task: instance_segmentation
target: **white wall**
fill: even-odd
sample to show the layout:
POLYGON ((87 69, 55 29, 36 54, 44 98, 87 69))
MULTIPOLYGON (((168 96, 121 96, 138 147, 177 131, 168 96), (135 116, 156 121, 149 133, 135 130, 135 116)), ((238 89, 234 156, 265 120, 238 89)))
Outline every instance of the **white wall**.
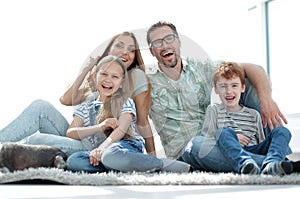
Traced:
POLYGON ((0 61, 1 71, 0 75, 1 95, 0 129, 12 120, 33 100, 40 98, 50 101, 71 121, 72 108, 61 106, 58 100, 65 89, 75 78, 85 60, 92 51, 112 36, 125 30, 145 29, 159 20, 166 20, 174 23, 177 27, 179 32, 205 49, 213 59, 250 60, 251 53, 247 53, 244 45, 251 43, 247 28, 247 9, 248 5, 247 1, 235 0, 192 0, 188 2, 179 0, 169 1, 154 0, 150 1, 130 0, 112 0, 108 1, 90 0, 12 0, 8 1, 0 1, 0 22, 1 26, 0 37, 0 61))

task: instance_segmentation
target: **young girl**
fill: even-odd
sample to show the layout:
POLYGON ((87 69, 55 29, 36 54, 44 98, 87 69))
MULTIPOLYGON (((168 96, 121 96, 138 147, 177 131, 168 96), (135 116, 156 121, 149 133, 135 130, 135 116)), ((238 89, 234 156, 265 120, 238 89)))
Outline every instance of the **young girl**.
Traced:
POLYGON ((95 69, 95 76, 96 88, 99 94, 96 101, 84 103, 74 112, 74 119, 67 131, 67 136, 74 139, 84 139, 88 138, 87 149, 94 148, 90 151, 81 151, 73 154, 67 159, 68 169, 75 171, 97 172, 101 172, 109 170, 126 171, 150 171, 154 170, 171 171, 189 171, 189 165, 182 162, 174 161, 170 161, 166 159, 162 160, 144 153, 144 149, 145 143, 143 137, 135 132, 136 112, 134 101, 129 97, 129 89, 126 68, 122 60, 114 56, 107 56, 98 63, 95 69), (101 138, 105 138, 104 142, 101 138))
MULTIPOLYGON (((86 101, 89 93, 87 90, 88 86, 93 86, 92 70, 97 63, 103 58, 108 55, 118 56, 123 62, 127 69, 131 85, 130 84, 131 97, 135 103, 138 117, 136 123, 137 131, 142 134, 145 140, 147 153, 156 156, 153 136, 149 122, 148 117, 150 102, 150 86, 145 71, 144 64, 136 37, 134 33, 125 31, 112 37, 102 53, 95 58, 91 58, 87 64, 72 84, 68 87, 63 95, 60 99, 61 103, 65 105, 74 106, 86 101)), ((27 144, 42 144, 52 146, 59 148, 69 156, 74 152, 81 151, 86 149, 85 143, 87 139, 77 140, 66 137, 66 132, 70 124, 62 114, 53 106, 48 102, 44 100, 35 100, 13 121, 0 131, 0 142, 19 142, 27 144)), ((93 88, 88 91, 98 92, 93 88)))
POLYGON ((111 55, 118 56, 123 62, 127 69, 131 94, 130 96, 133 100, 135 104, 138 117, 136 123, 136 131, 141 134, 145 140, 146 148, 147 153, 151 155, 156 156, 153 134, 150 125, 148 118, 150 103, 150 94, 151 86, 145 73, 145 69, 144 62, 141 55, 140 48, 134 33, 126 31, 112 37, 106 48, 104 50, 102 54, 94 58, 90 58, 89 64, 85 67, 72 84, 68 88, 60 99, 61 103, 65 105, 77 105, 87 100, 90 96, 95 97, 90 93, 98 94, 95 88, 93 79, 94 67, 104 56, 111 55))

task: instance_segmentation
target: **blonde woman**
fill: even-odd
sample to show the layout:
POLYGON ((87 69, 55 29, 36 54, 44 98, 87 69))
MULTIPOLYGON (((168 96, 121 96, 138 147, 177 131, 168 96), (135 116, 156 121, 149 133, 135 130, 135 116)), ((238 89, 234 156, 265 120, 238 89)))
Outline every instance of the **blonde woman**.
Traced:
MULTIPOLYGON (((123 62, 127 69, 130 82, 130 87, 131 97, 135 103, 138 117, 136 123, 137 130, 145 139, 147 153, 151 155, 156 156, 154 141, 148 117, 150 102, 150 84, 144 72, 144 64, 135 35, 130 32, 123 32, 112 37, 102 54, 94 58, 92 57, 75 80, 66 90, 60 99, 61 103, 68 106, 73 106, 78 105, 84 101, 96 98, 98 97, 92 94, 96 93, 92 76, 94 66, 104 57, 108 55, 118 56, 123 62)), ((70 124, 62 114, 53 106, 48 101, 38 99, 33 102, 14 120, 8 125, 0 131, 0 142, 19 142, 29 144, 43 144, 57 147, 64 151, 68 156, 75 152, 85 150, 91 150, 91 148, 87 148, 84 140, 77 140, 66 137, 66 132, 70 124)))

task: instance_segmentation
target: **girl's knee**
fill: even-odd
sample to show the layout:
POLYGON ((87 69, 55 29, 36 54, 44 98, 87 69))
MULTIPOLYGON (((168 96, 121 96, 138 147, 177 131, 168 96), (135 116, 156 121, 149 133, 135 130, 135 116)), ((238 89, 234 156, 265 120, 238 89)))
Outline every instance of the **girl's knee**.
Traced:
POLYGON ((120 147, 112 147, 104 151, 103 155, 102 153, 101 161, 103 164, 113 162, 113 160, 122 158, 123 155, 122 154, 123 152, 118 148, 120 147))
POLYGON ((126 157, 126 150, 123 150, 117 146, 114 146, 107 150, 102 154, 101 161, 103 165, 111 170, 126 171, 125 167, 126 168, 131 167, 129 166, 133 163, 127 158, 126 157))
POLYGON ((67 164, 67 169, 74 171, 78 171, 82 170, 83 166, 83 163, 88 162, 85 164, 89 164, 89 154, 88 152, 84 152, 80 151, 81 152, 76 152, 70 155, 67 160, 66 162, 67 164))

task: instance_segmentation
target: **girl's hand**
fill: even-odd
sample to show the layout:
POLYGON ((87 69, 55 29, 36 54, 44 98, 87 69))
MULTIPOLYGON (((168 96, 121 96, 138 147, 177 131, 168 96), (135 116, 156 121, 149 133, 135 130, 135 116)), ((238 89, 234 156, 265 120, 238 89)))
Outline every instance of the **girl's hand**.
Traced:
POLYGON ((109 136, 98 148, 94 149, 90 152, 90 164, 92 164, 94 166, 98 166, 100 161, 101 161, 101 159, 102 155, 105 150, 106 149, 111 145, 112 141, 112 140, 109 136))
POLYGON ((242 147, 247 146, 249 143, 250 142, 250 138, 246 136, 241 134, 237 134, 238 140, 242 147))
POLYGON ((108 118, 106 119, 98 125, 101 125, 103 129, 104 130, 105 130, 109 128, 115 129, 119 126, 118 123, 118 119, 116 118, 108 118))
POLYGON ((100 161, 101 161, 101 158, 104 151, 104 149, 98 148, 95 149, 90 152, 89 160, 90 158, 90 164, 94 166, 98 166, 100 161))

